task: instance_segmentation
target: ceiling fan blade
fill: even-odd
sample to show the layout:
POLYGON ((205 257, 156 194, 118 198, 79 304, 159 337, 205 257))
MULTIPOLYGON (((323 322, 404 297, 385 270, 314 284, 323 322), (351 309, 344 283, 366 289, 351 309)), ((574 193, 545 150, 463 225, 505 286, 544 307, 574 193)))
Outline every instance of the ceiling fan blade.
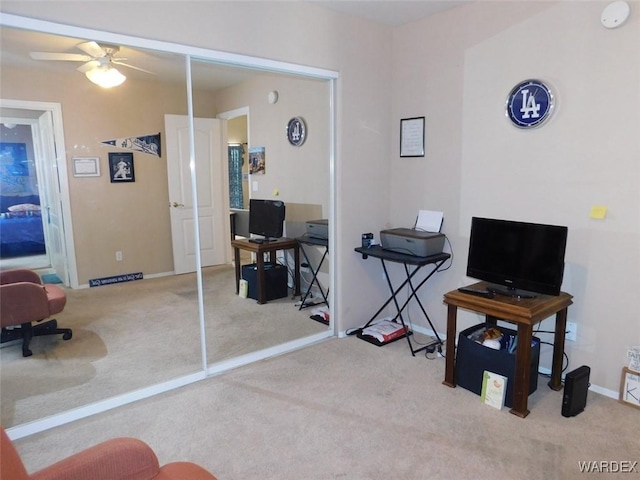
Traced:
POLYGON ((155 75, 155 73, 132 65, 121 62, 117 60, 112 60, 111 63, 114 64, 137 70, 143 72, 150 74, 155 75))
POLYGON ((45 60, 68 61, 89 61, 92 57, 83 54, 63 53, 39 52, 31 52, 30 57, 35 60, 45 60))
POLYGON ((86 42, 77 45, 77 49, 78 48, 94 58, 104 57, 107 53, 99 44, 94 41, 90 41, 86 42))
POLYGON ((100 66, 100 62, 96 60, 92 60, 77 68, 77 70, 83 73, 85 73, 99 67, 100 66))

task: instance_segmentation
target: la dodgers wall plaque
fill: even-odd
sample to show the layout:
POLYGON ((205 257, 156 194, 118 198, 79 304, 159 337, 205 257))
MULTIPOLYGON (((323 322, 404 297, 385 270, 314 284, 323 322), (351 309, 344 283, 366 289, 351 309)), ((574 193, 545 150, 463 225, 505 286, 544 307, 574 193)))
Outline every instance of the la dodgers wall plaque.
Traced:
POLYGON ((528 129, 538 127, 545 123, 552 114, 554 107, 554 96, 551 90, 546 84, 541 81, 533 79, 529 79, 522 82, 515 86, 510 93, 507 99, 506 106, 506 115, 513 124, 519 128, 528 129))
POLYGON ((291 145, 299 147, 305 142, 307 133, 306 123, 302 117, 294 117, 287 123, 287 137, 291 145))

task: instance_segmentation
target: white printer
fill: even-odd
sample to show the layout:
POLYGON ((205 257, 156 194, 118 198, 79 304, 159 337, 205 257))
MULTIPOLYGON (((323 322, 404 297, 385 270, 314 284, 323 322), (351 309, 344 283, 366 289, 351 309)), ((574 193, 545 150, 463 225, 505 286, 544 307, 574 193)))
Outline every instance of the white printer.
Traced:
POLYGON ((423 257, 439 254, 443 252, 445 239, 445 235, 438 232, 431 232, 410 228, 395 228, 380 231, 381 245, 383 249, 405 254, 423 257))

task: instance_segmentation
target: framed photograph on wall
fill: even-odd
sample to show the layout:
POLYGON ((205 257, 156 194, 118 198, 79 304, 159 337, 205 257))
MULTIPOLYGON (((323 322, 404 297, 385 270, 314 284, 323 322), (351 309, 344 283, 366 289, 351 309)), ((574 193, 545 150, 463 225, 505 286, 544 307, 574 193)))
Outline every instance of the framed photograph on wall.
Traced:
POLYGON ((413 118, 409 118, 401 119, 400 138, 400 157, 425 157, 425 117, 415 117, 413 118))
POLYGON ((109 163, 110 179, 112 183, 135 182, 134 163, 133 152, 117 153, 112 152, 108 154, 109 158, 109 163))
POLYGON ((73 173, 74 177, 100 177, 100 161, 99 157, 73 157, 73 173))

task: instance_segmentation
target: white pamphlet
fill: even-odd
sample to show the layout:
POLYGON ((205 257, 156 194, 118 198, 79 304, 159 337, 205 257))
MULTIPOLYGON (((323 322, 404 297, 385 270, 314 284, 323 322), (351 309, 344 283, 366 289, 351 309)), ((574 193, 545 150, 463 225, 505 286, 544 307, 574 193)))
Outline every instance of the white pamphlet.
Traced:
POLYGON ((489 405, 500 410, 504 405, 505 399, 507 378, 504 376, 484 370, 481 394, 481 401, 485 404, 489 405))
POLYGON ((443 220, 443 212, 432 211, 428 210, 420 210, 416 222, 415 229, 428 232, 440 232, 442 226, 443 220))

